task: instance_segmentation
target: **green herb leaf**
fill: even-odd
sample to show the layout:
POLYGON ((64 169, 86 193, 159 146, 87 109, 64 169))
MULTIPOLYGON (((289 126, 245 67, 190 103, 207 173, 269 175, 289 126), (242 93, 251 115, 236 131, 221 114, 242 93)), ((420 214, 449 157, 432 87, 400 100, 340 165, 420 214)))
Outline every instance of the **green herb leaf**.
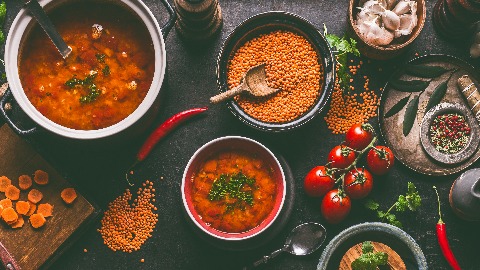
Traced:
POLYGON ((421 198, 414 184, 410 182, 408 182, 408 191, 406 197, 406 199, 408 203, 408 208, 412 211, 416 211, 421 205, 421 198))
POLYGON ((403 124, 403 133, 405 137, 409 134, 414 124, 417 114, 419 102, 419 95, 415 97, 408 103, 408 104, 405 112, 403 124))
POLYGON ((408 74, 419 77, 426 78, 434 78, 439 76, 443 74, 448 71, 450 70, 439 66, 419 65, 415 65, 409 64, 405 66, 405 72, 408 74))
POLYGON ((254 202, 253 199, 253 190, 256 188, 255 183, 255 179, 246 177, 243 173, 240 172, 235 175, 229 176, 225 174, 220 175, 220 177, 215 180, 209 192, 208 197, 209 201, 219 201, 225 199, 226 196, 231 199, 237 199, 235 202, 226 204, 226 212, 230 212, 237 208, 244 210, 245 208, 245 204, 252 206, 254 202), (246 184, 249 188, 244 191, 246 184))
POLYGON ((433 107, 440 103, 440 102, 443 98, 445 95, 447 90, 447 86, 448 80, 446 81, 441 83, 436 87, 428 101, 425 111, 428 111, 433 107))
POLYGON ((395 105, 393 105, 390 109, 384 116, 386 118, 390 117, 396 114, 402 110, 408 102, 410 96, 411 95, 407 96, 398 101, 395 105))
POLYGON ((105 66, 102 70, 103 75, 108 76, 110 75, 110 69, 108 65, 105 65, 105 66))
POLYGON ((97 53, 96 56, 98 62, 103 63, 105 62, 105 59, 106 55, 105 54, 101 54, 97 53))
POLYGON ((365 202, 365 206, 366 208, 374 211, 378 209, 379 208, 379 204, 374 201, 371 199, 370 199, 365 202))
POLYGON ((370 241, 365 241, 362 245, 362 255, 355 260, 351 264, 352 270, 376 270, 378 266, 382 265, 386 265, 388 261, 388 254, 384 252, 375 252, 372 245, 370 241))
POLYGON ((415 80, 404 80, 396 79, 390 81, 391 86, 397 90, 403 92, 420 92, 425 90, 428 86, 430 82, 431 81, 415 80))
POLYGON ((408 207, 408 203, 404 195, 399 195, 399 197, 396 204, 395 203, 396 211, 398 212, 402 212, 406 211, 408 207))

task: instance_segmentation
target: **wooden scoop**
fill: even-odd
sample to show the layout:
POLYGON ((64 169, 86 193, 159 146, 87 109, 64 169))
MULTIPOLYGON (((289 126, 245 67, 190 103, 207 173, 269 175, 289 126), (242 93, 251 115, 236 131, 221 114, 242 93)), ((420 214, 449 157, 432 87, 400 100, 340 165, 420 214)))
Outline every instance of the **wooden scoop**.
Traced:
POLYGON ((266 96, 275 93, 281 89, 272 88, 267 85, 265 68, 265 64, 260 64, 249 69, 245 74, 239 86, 210 98, 211 103, 218 103, 225 100, 235 96, 245 91, 246 91, 255 96, 266 96))

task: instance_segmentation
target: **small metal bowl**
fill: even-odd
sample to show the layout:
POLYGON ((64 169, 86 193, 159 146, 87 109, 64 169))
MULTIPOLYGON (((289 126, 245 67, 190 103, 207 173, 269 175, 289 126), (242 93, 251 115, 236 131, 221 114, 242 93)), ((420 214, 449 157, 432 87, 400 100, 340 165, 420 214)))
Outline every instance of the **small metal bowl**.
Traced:
POLYGON ((289 122, 275 123, 263 122, 249 115, 233 100, 228 101, 228 106, 232 113, 244 123, 250 126, 263 131, 278 132, 290 130, 297 128, 308 122, 313 118, 325 107, 332 92, 335 79, 335 64, 333 54, 329 45, 325 38, 317 28, 311 23, 305 19, 297 15, 281 11, 271 11, 253 16, 238 25, 228 36, 219 54, 217 62, 217 84, 220 93, 228 90, 227 75, 229 61, 237 50, 246 42, 257 36, 277 30, 287 30, 301 35, 309 41, 317 52, 319 60, 323 67, 323 84, 319 90, 320 94, 313 106, 305 113, 299 117, 289 122))
POLYGON ((435 160, 444 164, 458 164, 470 158, 477 150, 480 140, 480 128, 476 120, 468 108, 461 104, 441 103, 430 109, 425 115, 422 121, 420 133, 420 137, 423 148, 429 156, 435 160), (443 153, 437 150, 430 140, 429 129, 434 119, 439 115, 445 114, 448 113, 457 113, 463 115, 471 129, 469 140, 464 148, 455 154, 449 154, 443 153))

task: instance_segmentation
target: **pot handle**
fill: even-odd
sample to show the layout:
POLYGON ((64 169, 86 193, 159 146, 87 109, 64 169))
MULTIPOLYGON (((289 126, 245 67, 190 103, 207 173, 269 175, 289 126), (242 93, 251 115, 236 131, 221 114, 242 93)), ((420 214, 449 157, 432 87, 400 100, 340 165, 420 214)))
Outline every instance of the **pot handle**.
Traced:
POLYGON ((14 132, 21 136, 26 136, 31 135, 37 132, 38 128, 34 127, 28 130, 23 130, 17 127, 10 118, 5 110, 5 105, 7 101, 12 99, 12 94, 10 89, 6 89, 8 90, 4 93, 4 95, 0 100, 0 113, 3 117, 10 128, 11 128, 15 131, 14 132))
POLYGON ((170 3, 169 4, 168 0, 161 0, 161 1, 167 10, 170 16, 167 22, 162 26, 161 30, 162 34, 164 37, 164 39, 166 39, 170 31, 173 27, 177 18, 177 15, 174 9, 170 3))

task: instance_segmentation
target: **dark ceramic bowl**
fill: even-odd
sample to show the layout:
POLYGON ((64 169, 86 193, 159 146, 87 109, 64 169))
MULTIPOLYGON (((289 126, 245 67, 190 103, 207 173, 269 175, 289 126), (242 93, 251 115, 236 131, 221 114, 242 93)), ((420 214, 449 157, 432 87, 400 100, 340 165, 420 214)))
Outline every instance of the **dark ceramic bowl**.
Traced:
POLYGON ((219 91, 224 92, 228 90, 227 77, 227 69, 229 61, 235 52, 247 41, 262 34, 277 30, 286 30, 294 32, 301 35, 307 39, 313 46, 320 58, 319 61, 322 65, 324 74, 323 83, 320 90, 320 94, 315 103, 308 111, 301 116, 289 122, 277 123, 269 123, 257 120, 243 111, 243 109, 233 100, 228 101, 228 106, 232 113, 244 123, 259 130, 275 132, 287 131, 301 126, 309 121, 313 118, 325 107, 332 91, 335 79, 334 57, 329 44, 319 30, 308 21, 297 15, 280 11, 273 11, 256 15, 244 21, 233 30, 226 39, 218 57, 217 68, 217 82, 219 91))
POLYGON ((426 259, 421 249, 412 237, 402 230, 397 227, 385 223, 377 222, 367 222, 349 227, 333 238, 323 251, 318 265, 316 270, 323 270, 338 269, 342 258, 347 251, 353 246, 364 241, 373 241, 382 243, 388 246, 398 253, 404 262, 407 269, 428 270, 426 259))
POLYGON ((480 142, 480 130, 476 120, 468 108, 463 105, 458 103, 454 104, 448 103, 440 103, 429 110, 425 115, 422 121, 420 135, 421 143, 426 153, 435 160, 444 164, 457 164, 465 161, 475 154, 480 142), (469 137, 469 140, 464 148, 458 152, 453 154, 448 154, 438 151, 432 143, 429 134, 430 127, 434 119, 438 116, 448 113, 457 113, 464 116, 471 129, 471 133, 469 137))

